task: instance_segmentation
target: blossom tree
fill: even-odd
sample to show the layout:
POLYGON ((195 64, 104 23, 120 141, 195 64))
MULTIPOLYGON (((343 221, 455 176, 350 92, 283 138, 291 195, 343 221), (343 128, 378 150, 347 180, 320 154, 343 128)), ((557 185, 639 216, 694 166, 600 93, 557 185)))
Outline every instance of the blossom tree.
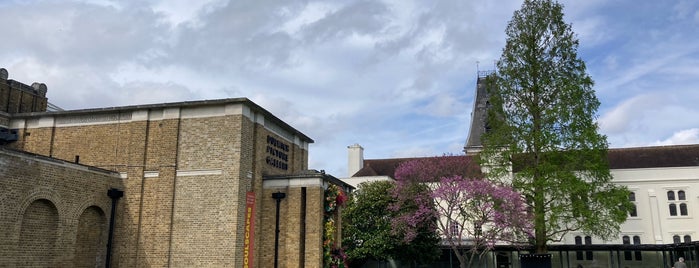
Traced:
POLYGON ((415 237, 419 227, 427 225, 437 230, 441 235, 444 243, 450 247, 457 257, 462 268, 469 267, 477 260, 479 260, 498 243, 524 244, 530 235, 531 225, 531 218, 522 196, 510 187, 492 182, 481 178, 476 166, 470 163, 470 158, 463 156, 443 156, 409 161, 400 165, 395 172, 397 184, 393 194, 398 203, 390 209, 406 212, 393 219, 394 230, 404 233, 404 239, 409 240, 415 237), (404 192, 417 188, 427 188, 427 194, 420 196, 409 195, 404 192), (412 212, 401 206, 417 207, 412 212))

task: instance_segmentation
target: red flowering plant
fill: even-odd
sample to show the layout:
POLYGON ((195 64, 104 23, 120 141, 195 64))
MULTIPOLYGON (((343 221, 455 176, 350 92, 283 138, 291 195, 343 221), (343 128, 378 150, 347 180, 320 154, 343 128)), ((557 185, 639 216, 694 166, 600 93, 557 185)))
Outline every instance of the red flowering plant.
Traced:
POLYGON ((348 267, 347 256, 342 248, 338 247, 336 242, 335 235, 337 229, 334 218, 336 215, 338 206, 344 205, 348 198, 348 197, 341 188, 336 185, 331 184, 325 191, 324 196, 324 207, 325 211, 324 216, 323 255, 324 261, 324 267, 329 268, 344 268, 348 267))

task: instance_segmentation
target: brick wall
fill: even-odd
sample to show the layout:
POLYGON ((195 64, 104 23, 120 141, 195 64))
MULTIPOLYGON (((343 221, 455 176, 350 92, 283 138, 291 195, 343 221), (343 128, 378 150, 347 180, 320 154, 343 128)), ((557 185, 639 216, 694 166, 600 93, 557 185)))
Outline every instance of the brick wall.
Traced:
POLYGON ((46 92, 40 92, 28 85, 12 80, 5 80, 0 78, 0 111, 11 113, 41 112, 46 111, 47 103, 46 92))
MULTIPOLYGON (((176 107, 166 107, 113 110, 96 110, 91 112, 26 115, 11 122, 20 129, 20 140, 10 145, 15 148, 70 161, 79 156, 80 163, 122 172, 125 195, 118 210, 112 263, 114 267, 189 267, 198 266, 221 267, 242 267, 246 191, 262 192, 262 176, 269 174, 290 174, 307 169, 307 147, 281 136, 253 119, 264 115, 244 107, 241 113, 229 112, 238 108, 234 105, 225 103, 220 105, 176 107), (289 145, 288 168, 282 169, 265 163, 268 135, 289 145)), ((262 216, 269 213, 263 203, 261 194, 257 194, 255 225, 261 226, 262 216)), ((262 232, 256 228, 255 248, 269 247, 257 236, 262 232)), ((266 267, 257 264, 265 258, 255 255, 256 267, 266 267)))
POLYGON ((4 112, 0 111, 0 126, 5 126, 5 127, 9 126, 10 116, 10 115, 4 112))
POLYGON ((84 210, 78 219, 78 224, 74 254, 74 267, 93 267, 105 264, 106 250, 105 246, 108 236, 108 218, 100 208, 95 206, 90 206, 84 210))
POLYGON ((95 171, 82 166, 19 152, 0 149, 0 227, 0 267, 83 267, 86 259, 92 259, 91 267, 95 267, 95 260, 104 262, 108 216, 111 208, 111 200, 107 195, 108 188, 122 188, 118 174, 105 171, 95 171))
MULTIPOLYGON (((322 267, 323 261, 323 241, 324 185, 328 183, 328 175, 320 173, 306 172, 305 174, 266 176, 262 193, 262 206, 265 213, 261 215, 262 219, 260 228, 260 239, 263 246, 258 248, 260 257, 259 267, 273 267, 275 254, 276 200, 271 198, 273 193, 280 192, 285 193, 286 197, 280 201, 279 247, 277 249, 279 267, 322 267)), ((337 232, 341 231, 337 224, 337 232)))

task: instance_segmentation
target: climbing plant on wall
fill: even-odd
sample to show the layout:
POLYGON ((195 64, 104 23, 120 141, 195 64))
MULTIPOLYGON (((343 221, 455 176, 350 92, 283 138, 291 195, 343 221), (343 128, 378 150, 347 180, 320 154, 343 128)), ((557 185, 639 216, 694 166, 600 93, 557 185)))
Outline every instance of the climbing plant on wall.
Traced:
POLYGON ((343 268, 348 267, 347 262, 347 256, 342 249, 337 245, 336 236, 337 227, 336 224, 336 219, 339 214, 337 209, 343 205, 347 199, 346 193, 336 185, 331 185, 324 191, 324 222, 323 249, 324 267, 329 268, 343 268))

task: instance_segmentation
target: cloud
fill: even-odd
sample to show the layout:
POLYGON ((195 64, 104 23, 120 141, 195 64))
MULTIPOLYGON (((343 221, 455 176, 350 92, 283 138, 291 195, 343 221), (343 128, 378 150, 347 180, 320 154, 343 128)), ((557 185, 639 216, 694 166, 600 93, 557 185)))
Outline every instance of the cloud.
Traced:
POLYGON ((627 131, 632 128, 636 118, 640 116, 643 116, 646 111, 650 111, 663 106, 662 99, 656 97, 658 96, 644 95, 640 95, 625 101, 618 105, 613 109, 602 116, 599 120, 600 128, 605 133, 612 134, 618 134, 627 131))
POLYGON ((684 130, 693 128, 699 124, 699 109, 695 106, 699 98, 699 93, 692 89, 666 89, 661 92, 646 93, 631 98, 620 103, 602 115, 599 120, 601 132, 608 135, 612 147, 646 146, 656 144, 660 139, 657 137, 667 137, 684 130))
POLYGON ((654 145, 670 145, 693 144, 699 144, 699 128, 690 128, 692 129, 687 129, 675 132, 672 136, 664 140, 660 141, 656 141, 654 145))
MULTIPOLYGON (((240 97, 248 97, 316 141, 309 153, 310 167, 330 171, 345 170, 346 145, 359 143, 365 147, 368 157, 382 158, 399 156, 459 153, 467 134, 477 69, 488 70, 499 57, 505 42, 504 28, 522 1, 394 1, 220 0, 188 1, 176 0, 120 1, 87 0, 83 1, 50 1, 0 2, 0 17, 5 37, 0 44, 0 66, 8 69, 10 78, 30 84, 35 81, 47 83, 49 101, 64 108, 73 109, 172 101, 240 97)), ((699 7, 695 1, 677 0, 670 4, 650 1, 581 1, 563 0, 565 17, 580 37, 579 51, 596 83, 595 88, 602 103, 600 124, 613 146, 646 145, 669 139, 676 133, 695 128, 699 123, 698 103, 699 45, 694 41, 699 34, 699 7)))

